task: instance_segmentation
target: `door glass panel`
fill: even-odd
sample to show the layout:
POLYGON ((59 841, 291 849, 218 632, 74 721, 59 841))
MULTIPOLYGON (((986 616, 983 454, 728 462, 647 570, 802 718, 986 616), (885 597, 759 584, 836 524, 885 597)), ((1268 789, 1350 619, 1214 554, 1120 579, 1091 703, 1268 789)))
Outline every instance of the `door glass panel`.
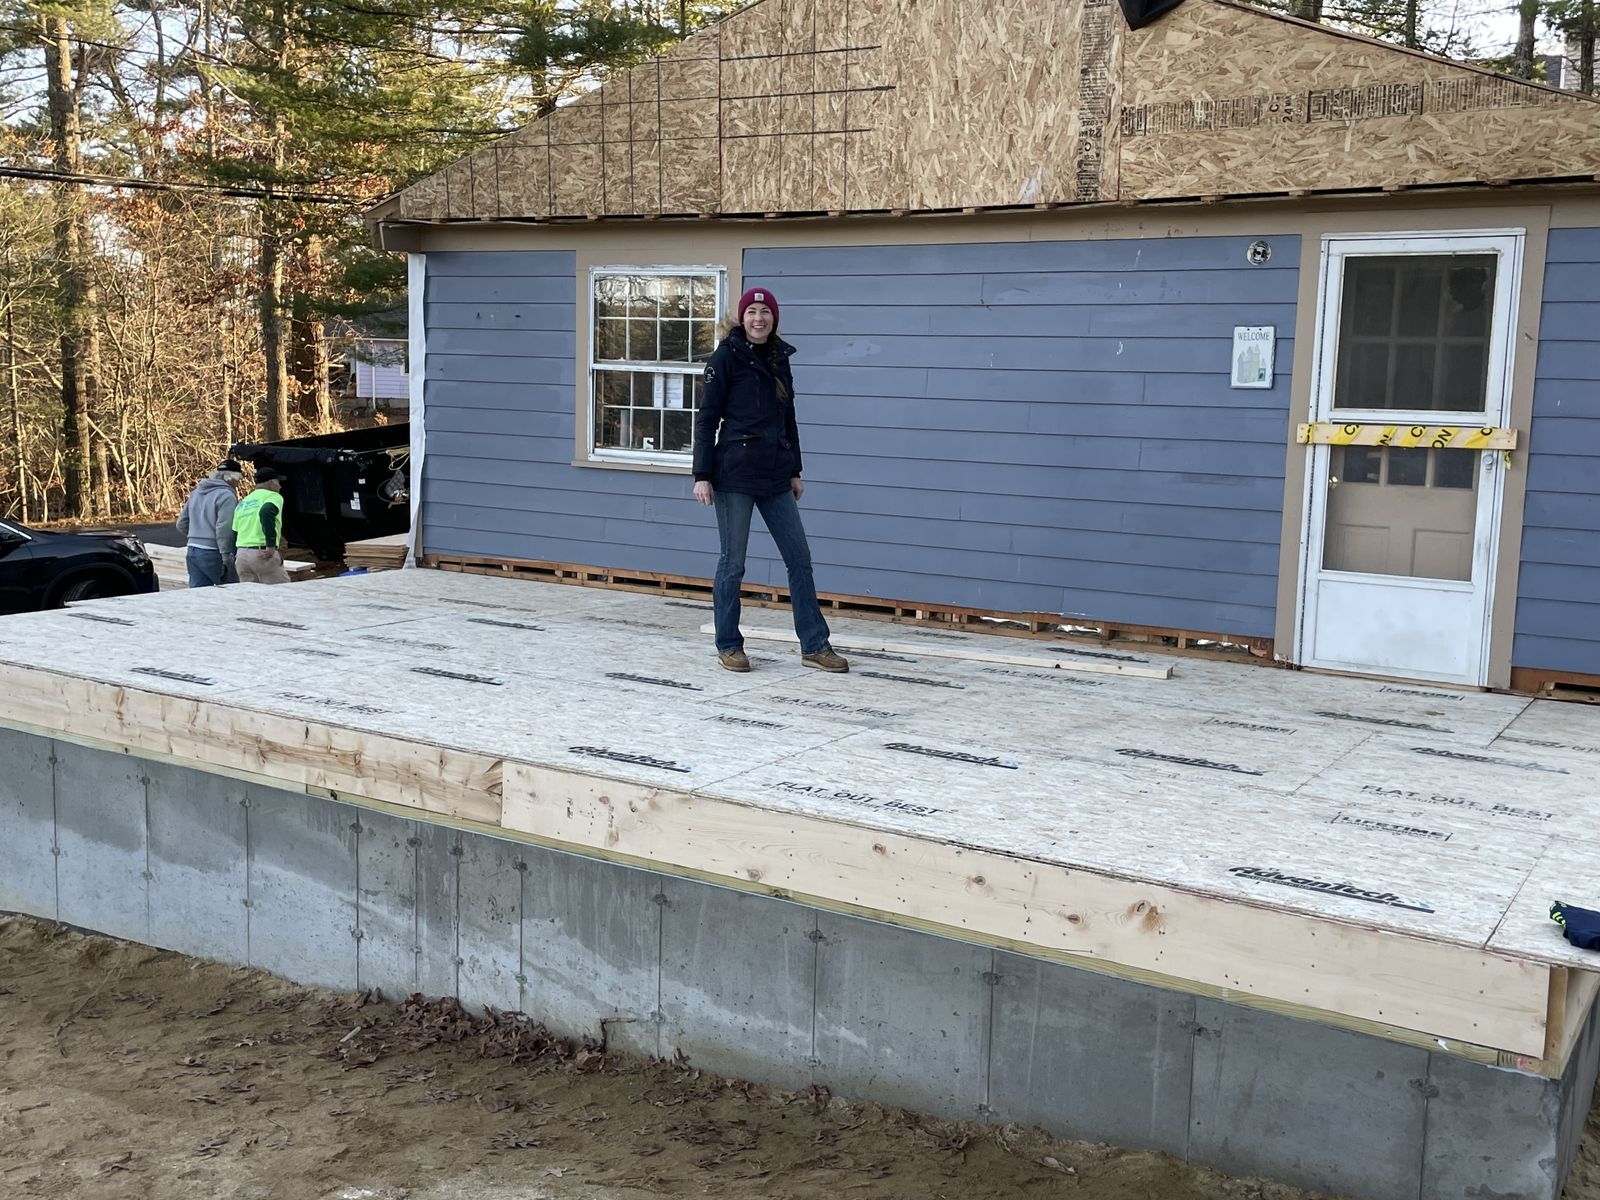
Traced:
POLYGON ((1335 447, 1331 448, 1331 479, 1327 506, 1323 566, 1325 570, 1464 581, 1470 580, 1477 505, 1476 487, 1482 451, 1452 449, 1335 447))
POLYGON ((1469 451, 1452 450, 1439 453, 1435 461, 1435 477, 1433 487, 1469 489, 1474 487, 1479 465, 1477 455, 1469 451))
POLYGON ((1344 482, 1355 483, 1381 483, 1383 463, 1383 450, 1373 447, 1348 446, 1341 449, 1338 454, 1342 457, 1342 468, 1336 471, 1337 477, 1344 482))
POLYGON ((1490 319, 1498 260, 1494 254, 1441 254, 1437 255, 1353 255, 1345 258, 1333 403, 1335 409, 1397 409, 1472 412, 1485 410, 1490 319))
POLYGON ((1410 448, 1392 447, 1387 450, 1387 484, 1392 487, 1426 487, 1429 452, 1427 448, 1410 448))

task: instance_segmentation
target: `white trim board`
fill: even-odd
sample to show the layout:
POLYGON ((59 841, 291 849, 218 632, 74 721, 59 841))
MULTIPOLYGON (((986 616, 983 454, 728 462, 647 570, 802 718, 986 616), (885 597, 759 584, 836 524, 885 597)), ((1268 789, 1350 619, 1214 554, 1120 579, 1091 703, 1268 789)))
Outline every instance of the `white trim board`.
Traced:
POLYGON ((410 461, 409 466, 410 516, 405 567, 416 567, 422 549, 420 545, 425 451, 426 315, 425 295, 426 283, 426 256, 420 252, 407 255, 408 288, 409 398, 410 461))
MULTIPOLYGON (((1174 672, 1170 665, 1121 654, 1094 656, 1094 652, 1043 649, 1030 653, 1010 653, 988 648, 991 642, 979 637, 939 633, 920 636, 911 630, 903 640, 875 638, 859 634, 832 636, 829 643, 837 650, 849 650, 1016 665, 1039 669, 1128 676, 1153 679, 1169 679, 1174 672), (1076 654, 1126 661, 1093 661, 1068 657, 1076 654), (961 646, 940 645, 933 638, 965 642, 961 646)), ((763 641, 797 644, 800 639, 792 630, 741 625, 741 637, 763 641)), ((703 624, 700 633, 715 634, 715 625, 703 624)))

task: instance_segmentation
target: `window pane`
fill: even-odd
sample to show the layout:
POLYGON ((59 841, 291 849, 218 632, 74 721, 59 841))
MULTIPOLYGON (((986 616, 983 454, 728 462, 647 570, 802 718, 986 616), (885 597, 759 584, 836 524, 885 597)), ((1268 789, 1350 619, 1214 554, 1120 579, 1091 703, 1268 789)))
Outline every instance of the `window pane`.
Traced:
POLYGON ((628 276, 628 316, 639 318, 655 318, 658 313, 657 296, 660 288, 655 277, 647 276, 628 276))
MULTIPOLYGON (((716 275, 650 275, 621 272, 594 277, 594 364, 694 363, 713 352, 720 284, 716 275)), ((700 396, 700 376, 696 370, 669 371, 619 367, 594 371, 593 398, 596 448, 685 455, 692 450, 693 415, 700 396)))
POLYGON ((1457 411, 1480 409, 1486 404, 1486 345, 1483 341, 1447 346, 1445 350, 1445 378, 1439 407, 1457 411))
POLYGON ((652 362, 658 360, 657 322, 653 320, 630 319, 627 323, 628 327, 628 359, 638 362, 652 362))
POLYGON ((1445 306, 1446 314, 1445 334, 1453 336, 1470 336, 1487 337, 1496 264, 1494 256, 1463 256, 1450 268, 1445 306))
POLYGON ((660 338, 659 361, 668 362, 686 362, 690 360, 690 322, 686 320, 665 320, 660 323, 660 338))
POLYGON ((687 410, 669 410, 664 413, 663 426, 663 448, 670 451, 686 453, 692 451, 693 423, 693 414, 687 410))
POLYGON ((688 277, 663 277, 658 280, 660 296, 660 316, 665 319, 686 319, 691 316, 693 281, 688 277))
POLYGON ((1398 333, 1407 336, 1435 337, 1439 332, 1440 310, 1443 273, 1441 260, 1433 257, 1395 259, 1400 292, 1398 315, 1398 333))
POLYGON ((622 372, 598 372, 597 379, 602 403, 609 405, 620 405, 625 406, 630 403, 630 393, 631 383, 629 374, 622 372))
POLYGON ((693 282, 693 317, 704 318, 714 321, 717 315, 717 301, 716 297, 717 287, 715 278, 707 276, 696 276, 693 282))
POLYGON ((624 360, 627 356, 627 321, 613 318, 603 318, 598 320, 596 330, 596 358, 600 360, 624 360))
POLYGON ((1430 450, 1419 447, 1411 448, 1391 447, 1387 449, 1388 471, 1387 483, 1391 486, 1425 486, 1430 450))
POLYGON ((1381 450, 1373 447, 1348 446, 1334 449, 1337 456, 1333 465, 1333 475, 1343 483, 1378 483, 1380 479, 1381 463, 1381 450))
POLYGON ((1344 305, 1349 319, 1348 333, 1387 335, 1392 332, 1394 276, 1383 259, 1366 259, 1353 257, 1346 260, 1345 291, 1344 305))
POLYGON ((1436 457, 1434 486, 1442 488, 1472 489, 1475 484, 1481 451, 1453 449, 1433 451, 1436 457))
POLYGON ((1403 343, 1396 347, 1396 363, 1394 387, 1389 407, 1409 409, 1430 409, 1435 407, 1435 365, 1436 347, 1432 342, 1418 345, 1403 343))
POLYGON ((614 317, 625 315, 626 282, 621 276, 598 276, 595 281, 595 318, 614 317))
POLYGON ((1334 406, 1338 408, 1379 408, 1470 412, 1483 410, 1496 262, 1494 255, 1437 255, 1372 256, 1347 259, 1339 327, 1334 406), (1385 305, 1392 306, 1392 316, 1379 320, 1385 305))
POLYGON ((646 451, 658 451, 662 449, 660 429, 660 411, 653 409, 634 408, 632 412, 632 438, 630 444, 631 448, 646 451))
POLYGON ((1390 408, 1388 380, 1390 346, 1387 341, 1351 341, 1341 343, 1340 361, 1336 379, 1335 408, 1390 408))

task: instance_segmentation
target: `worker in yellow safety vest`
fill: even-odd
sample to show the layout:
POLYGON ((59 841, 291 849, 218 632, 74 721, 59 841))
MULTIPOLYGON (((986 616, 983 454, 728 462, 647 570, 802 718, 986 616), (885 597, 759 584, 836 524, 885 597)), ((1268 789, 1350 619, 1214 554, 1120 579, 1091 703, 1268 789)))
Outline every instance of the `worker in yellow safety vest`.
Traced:
POLYGON ((237 504, 233 519, 237 547, 235 560, 240 581, 246 583, 279 584, 289 581, 282 557, 283 535, 283 499, 281 493, 283 474, 263 465, 255 470, 255 488, 237 504))

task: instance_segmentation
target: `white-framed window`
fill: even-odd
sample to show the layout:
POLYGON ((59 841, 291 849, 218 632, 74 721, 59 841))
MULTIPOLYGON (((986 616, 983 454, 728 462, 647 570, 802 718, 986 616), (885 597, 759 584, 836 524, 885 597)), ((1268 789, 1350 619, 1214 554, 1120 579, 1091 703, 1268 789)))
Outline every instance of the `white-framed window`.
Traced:
POLYGON ((588 380, 589 458, 593 460, 688 466, 692 456, 694 416, 700 401, 701 375, 714 348, 726 290, 726 269, 719 267, 616 267, 593 268, 588 284, 591 321, 588 380))

